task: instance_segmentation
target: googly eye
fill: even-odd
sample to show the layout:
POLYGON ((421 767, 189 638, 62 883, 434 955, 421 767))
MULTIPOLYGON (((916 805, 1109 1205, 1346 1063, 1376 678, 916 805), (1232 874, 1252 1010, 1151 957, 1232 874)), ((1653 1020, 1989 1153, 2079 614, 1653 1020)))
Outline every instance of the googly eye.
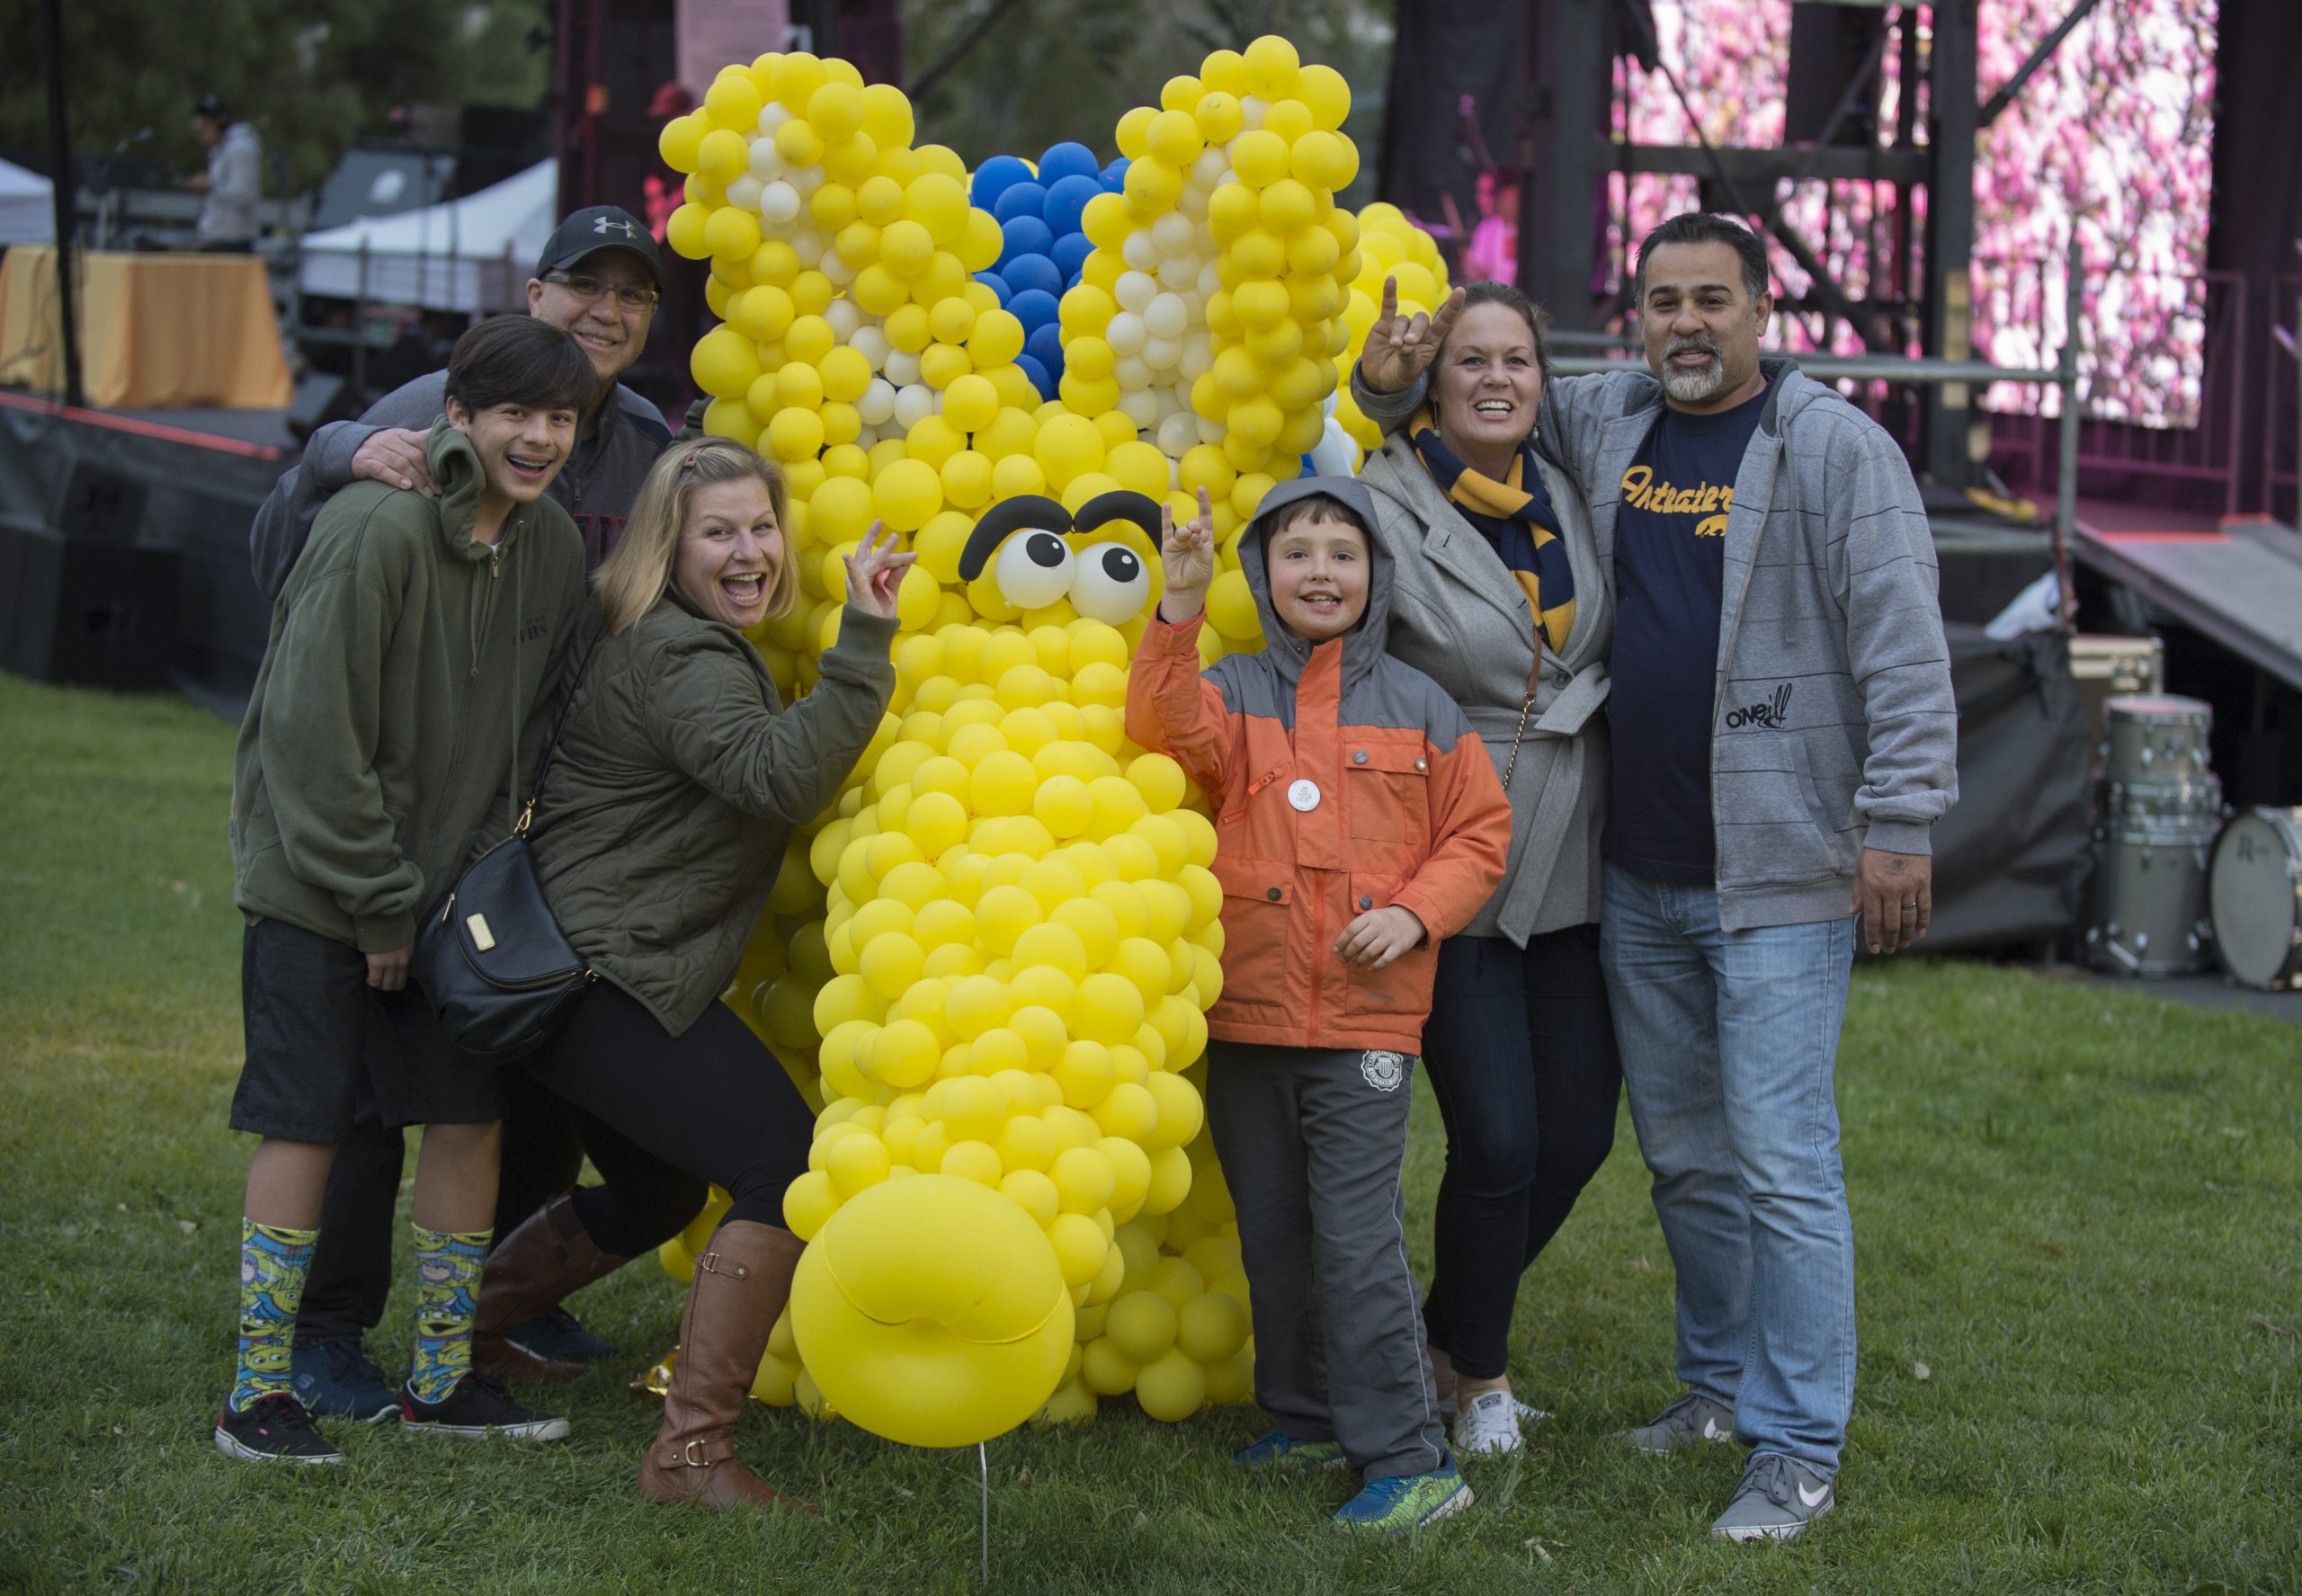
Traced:
POLYGON ((1132 548, 1116 541, 1093 545, 1081 554, 1069 592, 1073 604, 1078 614, 1118 627, 1140 614, 1149 596, 1148 572, 1143 560, 1132 548))
POLYGON ((1009 602, 1026 610, 1040 608, 1063 597, 1071 588, 1076 562, 1071 548, 1058 534, 1043 529, 1024 529, 1009 537, 1001 547, 995 565, 995 577, 1000 593, 1009 602))

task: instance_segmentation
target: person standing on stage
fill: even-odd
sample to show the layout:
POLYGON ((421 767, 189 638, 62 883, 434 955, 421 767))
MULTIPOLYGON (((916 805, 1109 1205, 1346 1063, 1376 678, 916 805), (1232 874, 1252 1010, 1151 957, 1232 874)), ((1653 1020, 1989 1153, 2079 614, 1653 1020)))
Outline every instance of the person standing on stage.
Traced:
POLYGON ((202 96, 194 108, 191 125, 208 152, 206 171, 183 180, 183 187, 206 195, 196 225, 197 246, 201 250, 223 253, 245 253, 253 249, 258 232, 256 211, 261 194, 261 140, 252 126, 234 120, 216 95, 202 96))
MULTIPOLYGON (((549 238, 525 290, 531 315, 571 334, 595 373, 572 453, 548 491, 581 533, 587 568, 596 569, 612 548, 648 471, 672 438, 657 410, 619 380, 644 352, 665 277, 655 240, 638 219, 615 206, 595 206, 572 212, 549 238)), ((363 1335, 380 1323, 390 1285, 393 1208, 405 1157, 402 1134, 383 1127, 364 1097, 361 1113, 342 1144, 329 1179, 326 1219, 295 1331, 295 1395, 314 1413, 366 1420, 389 1414, 396 1394, 363 1351, 363 1335)), ((317 517, 332 495, 362 479, 437 497, 424 452, 430 428, 442 409, 443 371, 415 379, 379 400, 358 420, 323 426, 258 511, 250 536, 256 581, 274 596, 288 579, 317 517)), ((560 1101, 509 1071, 495 1235, 505 1236, 576 1182, 584 1154, 560 1101)), ((557 1305, 535 1322, 482 1337, 474 1355, 483 1371, 514 1378, 568 1378, 614 1349, 557 1305)))

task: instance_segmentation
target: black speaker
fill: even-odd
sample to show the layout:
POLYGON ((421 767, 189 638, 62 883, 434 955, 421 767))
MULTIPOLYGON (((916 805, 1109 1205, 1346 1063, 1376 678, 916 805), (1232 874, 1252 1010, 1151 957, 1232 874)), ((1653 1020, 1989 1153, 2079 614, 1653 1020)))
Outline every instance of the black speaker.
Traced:
POLYGON ((54 526, 67 538, 125 543, 134 540, 142 522, 147 493, 146 486, 114 474, 95 461, 83 459, 72 462, 53 513, 54 526))
POLYGON ((69 539, 44 524, 20 516, 0 515, 0 666, 29 679, 59 684, 133 689, 165 687, 175 623, 183 556, 178 549, 121 542, 69 539))

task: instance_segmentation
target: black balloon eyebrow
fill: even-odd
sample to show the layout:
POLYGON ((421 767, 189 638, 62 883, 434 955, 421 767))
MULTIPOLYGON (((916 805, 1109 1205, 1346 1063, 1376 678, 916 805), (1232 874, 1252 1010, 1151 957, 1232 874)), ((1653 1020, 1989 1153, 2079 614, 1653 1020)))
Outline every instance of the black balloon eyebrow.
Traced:
POLYGON ((1075 518, 1057 501, 1042 495, 1024 495, 1003 501, 986 512, 971 532, 958 566, 962 580, 973 581, 1006 538, 1027 526, 1059 533, 1087 531, 1123 520, 1141 529, 1156 547, 1162 531, 1159 502, 1147 495, 1120 488, 1099 495, 1084 504, 1075 518))
POLYGON ((1075 530, 1071 515, 1058 501, 1041 495, 1023 495, 999 503, 986 512, 971 532, 958 565, 961 579, 973 582, 1004 540, 1014 531, 1030 526, 1060 533, 1075 530))
POLYGON ((1084 503, 1073 523, 1082 533, 1122 519, 1144 531, 1155 548, 1162 536, 1161 504, 1150 496, 1129 489, 1110 491, 1084 503))

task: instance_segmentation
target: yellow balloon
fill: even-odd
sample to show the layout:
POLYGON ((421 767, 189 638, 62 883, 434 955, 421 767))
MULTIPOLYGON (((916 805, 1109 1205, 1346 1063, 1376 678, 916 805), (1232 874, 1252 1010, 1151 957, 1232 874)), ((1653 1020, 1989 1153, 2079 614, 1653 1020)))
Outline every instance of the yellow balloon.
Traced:
POLYGON ((942 485, 936 469, 921 459, 896 460, 880 472, 870 492, 878 518, 890 530, 906 532, 916 531, 942 508, 942 485))
POLYGON ((1164 1422, 1178 1422, 1191 1416, 1206 1404, 1208 1395, 1207 1373, 1179 1348, 1172 1348, 1155 1361, 1140 1368, 1135 1388, 1138 1402, 1147 1415, 1164 1422))
POLYGON ((1094 1279, 1102 1267, 1110 1247, 1109 1240, 1093 1219, 1076 1213, 1060 1213, 1046 1233, 1055 1250, 1066 1285, 1074 1287, 1084 1285, 1094 1279))
POLYGON ((1031 1421, 1036 1425, 1066 1424, 1083 1425, 1093 1422, 1098 1410, 1096 1394, 1080 1378, 1075 1378, 1059 1388, 1031 1421))
POLYGON ((1118 1350, 1107 1335, 1089 1342, 1083 1350, 1081 1380, 1091 1392, 1103 1395, 1119 1395, 1133 1389, 1139 1369, 1118 1350))
POLYGON ((1213 1365, 1229 1358, 1245 1344, 1250 1327, 1245 1306, 1228 1295, 1210 1292, 1190 1298, 1178 1315, 1177 1346, 1198 1364, 1213 1365))
POLYGON ((797 1347, 825 1395, 842 1414, 873 1433, 910 1445, 954 1448, 986 1440, 1024 1422, 1053 1395, 1065 1372, 1075 1331, 1074 1308, 1054 1244, 1014 1202, 977 1182, 938 1174, 880 1183, 857 1195, 830 1217, 800 1260, 790 1307, 797 1347))
POLYGON ((1147 1288, 1127 1291, 1111 1303, 1105 1323, 1107 1334, 1114 1350, 1137 1365, 1146 1365, 1163 1356, 1176 1342, 1178 1320, 1175 1309, 1163 1297, 1147 1288))
POLYGON ((841 1204, 826 1172, 811 1170, 797 1177, 786 1191, 782 1206, 786 1222, 792 1234, 805 1240, 816 1235, 841 1204))

